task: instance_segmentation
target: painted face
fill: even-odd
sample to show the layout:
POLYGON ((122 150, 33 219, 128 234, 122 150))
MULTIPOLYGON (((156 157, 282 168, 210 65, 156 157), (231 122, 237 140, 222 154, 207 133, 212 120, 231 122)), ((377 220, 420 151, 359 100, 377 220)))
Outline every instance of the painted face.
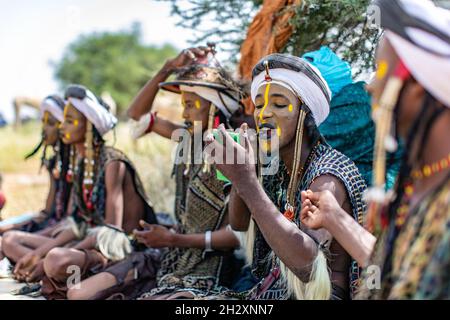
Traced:
POLYGON ((264 131, 267 132, 267 136, 270 137, 270 133, 266 131, 270 129, 278 136, 280 149, 287 146, 295 137, 296 128, 299 114, 300 101, 295 94, 286 88, 277 84, 269 83, 268 84, 260 87, 255 100, 255 108, 254 117, 257 130, 260 134, 264 131))
POLYGON ((63 143, 68 144, 73 144, 80 143, 84 142, 85 138, 86 130, 86 124, 87 120, 84 115, 69 103, 68 103, 64 110, 64 122, 62 123, 60 133, 63 143))
POLYGON ((60 123, 59 122, 52 114, 47 111, 45 111, 42 119, 44 138, 44 143, 47 145, 51 145, 51 146, 55 145, 58 139, 59 133, 59 127, 60 123))
POLYGON ((202 131, 206 130, 208 125, 209 110, 209 106, 212 104, 207 100, 194 93, 188 92, 181 92, 181 98, 183 107, 183 111, 182 116, 187 126, 190 133, 193 134, 194 123, 200 122, 201 124, 202 131))
MULTIPOLYGON (((377 68, 375 77, 371 83, 366 87, 372 98, 372 107, 373 111, 378 108, 382 94, 386 87, 388 80, 394 73, 396 67, 400 60, 394 49, 385 36, 380 41, 376 54, 376 62, 377 68)), ((404 85, 397 106, 397 119, 396 123, 398 134, 405 139, 409 131, 414 120, 417 116, 420 110, 424 97, 424 90, 416 81, 407 81, 404 85)))

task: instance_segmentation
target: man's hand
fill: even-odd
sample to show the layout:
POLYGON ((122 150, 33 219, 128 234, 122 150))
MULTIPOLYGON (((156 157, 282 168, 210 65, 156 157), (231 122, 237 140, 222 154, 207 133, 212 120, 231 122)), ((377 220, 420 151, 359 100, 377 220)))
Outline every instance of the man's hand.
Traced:
POLYGON ((133 232, 138 242, 150 247, 154 248, 173 247, 174 233, 165 227, 158 225, 153 224, 149 224, 142 220, 140 222, 141 227, 145 230, 140 231, 136 230, 133 232))
POLYGON ((205 150, 212 151, 211 153, 212 159, 208 159, 214 163, 215 163, 217 169, 221 171, 232 183, 238 192, 248 183, 252 181, 257 181, 256 171, 255 169, 256 161, 253 150, 248 135, 248 125, 245 123, 240 126, 240 143, 236 143, 226 130, 222 124, 218 127, 219 133, 219 137, 217 140, 211 135, 206 138, 207 146, 205 150))
POLYGON ((41 256, 34 250, 25 255, 20 259, 18 261, 15 266, 13 273, 17 279, 26 279, 33 272, 35 268, 38 264, 41 259, 41 256))
POLYGON ((193 63, 207 63, 207 54, 213 50, 209 47, 198 47, 196 48, 190 48, 182 50, 178 56, 168 61, 166 65, 168 71, 172 72, 177 69, 187 66, 193 63))
POLYGON ((331 192, 327 190, 319 192, 313 192, 310 190, 306 191, 302 191, 301 195, 302 201, 302 209, 300 214, 301 222, 306 226, 311 229, 327 228, 331 222, 333 224, 333 217, 335 217, 335 213, 342 209, 334 196, 331 192))

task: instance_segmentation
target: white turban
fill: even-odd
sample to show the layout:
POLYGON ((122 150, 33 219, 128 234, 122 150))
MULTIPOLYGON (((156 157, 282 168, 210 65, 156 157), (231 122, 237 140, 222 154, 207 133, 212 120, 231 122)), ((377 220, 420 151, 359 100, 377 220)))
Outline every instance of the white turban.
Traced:
POLYGON ((233 99, 227 95, 219 92, 218 90, 202 86, 189 86, 180 84, 180 89, 181 91, 194 93, 205 99, 209 101, 217 107, 225 116, 228 119, 239 109, 240 105, 237 98, 233 99))
MULTIPOLYGON (((256 96, 260 87, 270 83, 281 85, 294 93, 294 94, 302 99, 311 111, 317 127, 326 119, 329 113, 330 109, 329 101, 319 86, 309 77, 304 73, 282 68, 269 69, 269 73, 272 81, 265 80, 265 72, 263 71, 253 78, 251 89, 251 97, 254 104, 256 96)), ((305 61, 315 72, 318 75, 327 91, 329 97, 332 95, 326 82, 317 68, 305 61)))
MULTIPOLYGON (((439 38, 423 30, 411 27, 405 27, 405 32, 417 45, 407 40, 390 30, 386 30, 386 36, 400 58, 416 80, 431 94, 439 101, 450 107, 450 43, 439 38), (431 52, 424 49, 425 48, 431 50, 431 52), (441 55, 436 54, 432 52, 440 53, 441 55)), ((402 0, 400 2, 407 13, 416 19, 423 21, 441 32, 450 36, 450 11, 435 6, 431 1, 423 0, 402 0)))
POLYGON ((53 98, 47 97, 42 102, 40 106, 41 116, 42 117, 46 111, 48 112, 60 122, 63 122, 64 118, 63 111, 63 107, 59 106, 53 98))
POLYGON ((117 123, 117 118, 113 115, 103 106, 99 102, 93 93, 86 89, 86 96, 83 100, 77 99, 79 98, 68 97, 68 101, 79 111, 91 122, 100 134, 102 136, 115 127, 117 123))

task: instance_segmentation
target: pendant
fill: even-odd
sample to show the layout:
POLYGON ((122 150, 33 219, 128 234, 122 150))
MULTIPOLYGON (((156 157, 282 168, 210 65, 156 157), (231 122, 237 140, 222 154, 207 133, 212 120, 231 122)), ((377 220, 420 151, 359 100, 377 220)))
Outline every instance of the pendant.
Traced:
POLYGON ((294 211, 294 207, 288 204, 286 204, 285 208, 285 212, 283 214, 284 217, 288 219, 288 220, 292 222, 294 219, 295 215, 294 211))
POLYGON ((72 183, 73 181, 73 174, 72 170, 68 170, 68 172, 66 174, 66 180, 68 183, 72 183))
POLYGON ((60 178, 60 171, 56 168, 55 167, 52 171, 52 174, 55 180, 59 180, 60 178))

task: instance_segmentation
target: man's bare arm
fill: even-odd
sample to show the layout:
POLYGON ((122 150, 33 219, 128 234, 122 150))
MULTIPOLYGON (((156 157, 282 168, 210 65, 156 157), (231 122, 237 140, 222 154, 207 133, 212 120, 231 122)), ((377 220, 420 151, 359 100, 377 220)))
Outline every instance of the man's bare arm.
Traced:
POLYGON ((308 191, 303 193, 302 197, 305 198, 301 214, 302 223, 312 228, 323 228, 327 229, 345 250, 357 261, 360 266, 365 267, 369 260, 376 242, 376 238, 369 232, 360 225, 346 212, 340 207, 333 194, 327 190, 320 192, 308 191))
POLYGON ((240 183, 239 194, 246 204, 269 245, 275 253, 286 265, 295 274, 304 281, 309 281, 309 276, 310 268, 317 254, 317 246, 313 239, 294 224, 285 218, 270 200, 259 183, 255 175, 255 179, 251 181, 244 181, 240 183))
MULTIPOLYGON (((144 115, 148 113, 152 110, 155 97, 159 90, 159 83, 166 81, 169 76, 178 68, 186 66, 193 62, 196 59, 205 57, 211 49, 203 47, 199 47, 197 48, 191 48, 187 50, 183 50, 177 57, 168 60, 155 76, 149 81, 146 84, 139 92, 132 102, 126 114, 131 118, 137 121, 144 115)), ((170 139, 174 130, 181 128, 181 126, 168 120, 157 117, 152 127, 152 131, 166 138, 170 139)))
POLYGON ((229 216, 230 224, 233 230, 238 231, 247 231, 249 226, 250 216, 250 211, 245 203, 240 197, 234 187, 232 187, 230 195, 229 208, 229 216))
POLYGON ((120 161, 112 161, 106 165, 105 172, 106 196, 106 202, 105 223, 116 226, 118 228, 122 228, 123 222, 124 212, 124 197, 123 190, 126 172, 126 166, 124 162, 120 161))

